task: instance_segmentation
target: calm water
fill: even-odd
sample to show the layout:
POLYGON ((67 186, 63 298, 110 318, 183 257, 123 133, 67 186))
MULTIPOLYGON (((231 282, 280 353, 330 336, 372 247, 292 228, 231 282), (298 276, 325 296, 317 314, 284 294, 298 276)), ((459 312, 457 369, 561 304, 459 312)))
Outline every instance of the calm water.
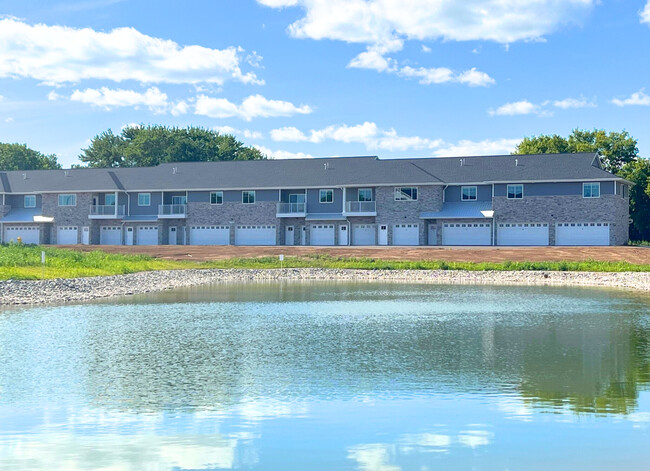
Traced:
POLYGON ((313 284, 275 284, 202 288, 101 303, 0 311, 0 470, 216 470, 221 469, 344 470, 648 470, 650 466, 650 298, 612 291, 586 289, 317 283, 313 284))

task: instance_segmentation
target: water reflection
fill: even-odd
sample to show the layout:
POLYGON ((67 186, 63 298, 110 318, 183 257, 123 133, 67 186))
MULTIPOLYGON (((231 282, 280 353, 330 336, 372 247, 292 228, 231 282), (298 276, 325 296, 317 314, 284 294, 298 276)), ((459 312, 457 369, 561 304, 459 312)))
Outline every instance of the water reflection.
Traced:
POLYGON ((637 445, 648 439, 650 363, 649 299, 616 291, 523 287, 517 288, 308 283, 298 284, 235 285, 178 291, 87 305, 3 311, 0 319, 0 469, 51 469, 53 463, 63 463, 70 469, 144 469, 156 462, 154 469, 423 469, 435 462, 447 469, 507 469, 502 450, 526 449, 531 460, 545 445, 529 438, 542 433, 563 438, 569 448, 588 440, 596 444, 626 437, 619 453, 630 455, 629 469, 634 469, 647 448, 637 445), (606 432, 597 421, 609 424, 606 432))

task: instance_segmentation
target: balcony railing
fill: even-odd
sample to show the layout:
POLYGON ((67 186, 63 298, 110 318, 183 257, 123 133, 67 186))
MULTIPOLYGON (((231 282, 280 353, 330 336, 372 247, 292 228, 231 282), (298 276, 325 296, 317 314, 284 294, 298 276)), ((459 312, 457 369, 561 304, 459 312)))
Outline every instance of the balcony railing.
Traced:
POLYGON ((90 217, 123 217, 125 214, 125 205, 90 205, 90 217))
POLYGON ((277 203, 277 214, 304 214, 306 211, 306 203, 302 202, 301 203, 296 202, 292 203, 277 203))
POLYGON ((186 217, 186 212, 187 204, 165 204, 163 205, 159 205, 158 216, 161 217, 186 217))
POLYGON ((346 203, 346 213, 376 213, 376 201, 350 201, 346 203))

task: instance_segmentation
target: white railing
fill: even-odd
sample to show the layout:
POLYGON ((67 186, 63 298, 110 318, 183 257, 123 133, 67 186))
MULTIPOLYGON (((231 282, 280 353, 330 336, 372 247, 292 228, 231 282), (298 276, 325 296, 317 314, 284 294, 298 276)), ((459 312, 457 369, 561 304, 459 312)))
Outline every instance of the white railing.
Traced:
POLYGON ((376 212, 376 201, 350 201, 346 203, 346 212, 351 213, 372 213, 376 212))
POLYGON ((302 202, 300 203, 297 202, 293 203, 277 203, 277 214, 284 214, 305 213, 306 211, 306 203, 302 202))
POLYGON ((188 205, 182 204, 168 204, 164 205, 159 205, 159 209, 158 214, 160 216, 185 216, 186 212, 186 206, 188 205))
POLYGON ((125 216, 125 205, 90 205, 90 216, 125 216))

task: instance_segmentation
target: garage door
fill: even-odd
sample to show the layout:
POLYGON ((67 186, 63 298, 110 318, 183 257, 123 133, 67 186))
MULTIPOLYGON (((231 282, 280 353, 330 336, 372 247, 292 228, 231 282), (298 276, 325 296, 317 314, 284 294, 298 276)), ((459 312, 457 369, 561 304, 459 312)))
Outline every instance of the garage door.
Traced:
POLYGON ((57 228, 57 245, 73 245, 78 243, 78 226, 61 226, 57 228))
POLYGON ((260 226, 237 226, 235 233, 235 245, 276 245, 276 225, 262 225, 260 226))
POLYGON ((443 223, 442 242, 443 245, 491 245, 491 223, 443 223))
POLYGON ((409 246, 414 245, 419 245, 419 224, 398 224, 393 226, 393 245, 405 245, 409 246))
POLYGON ((100 228, 100 245, 122 245, 122 234, 120 226, 104 226, 100 228))
POLYGON ((517 246, 544 246, 549 245, 549 231, 548 224, 542 223, 500 223, 498 226, 498 245, 517 246))
POLYGON ((312 225, 310 229, 310 245, 317 245, 321 246, 334 245, 335 243, 335 229, 334 225, 324 224, 319 224, 317 225, 312 225))
POLYGON ((40 234, 40 229, 35 226, 6 226, 4 232, 3 242, 7 243, 12 242, 17 242, 17 238, 20 237, 23 244, 39 244, 40 234))
POLYGON ((556 227, 556 245, 578 246, 583 245, 587 246, 596 245, 604 246, 610 244, 610 228, 608 223, 595 223, 558 223, 556 227))
POLYGON ((352 226, 352 245, 376 245, 376 225, 372 224, 358 224, 352 226))
POLYGON ((137 230, 137 245, 158 245, 158 226, 139 226, 137 230))
POLYGON ((190 226, 190 245, 230 245, 230 230, 229 226, 190 226))

